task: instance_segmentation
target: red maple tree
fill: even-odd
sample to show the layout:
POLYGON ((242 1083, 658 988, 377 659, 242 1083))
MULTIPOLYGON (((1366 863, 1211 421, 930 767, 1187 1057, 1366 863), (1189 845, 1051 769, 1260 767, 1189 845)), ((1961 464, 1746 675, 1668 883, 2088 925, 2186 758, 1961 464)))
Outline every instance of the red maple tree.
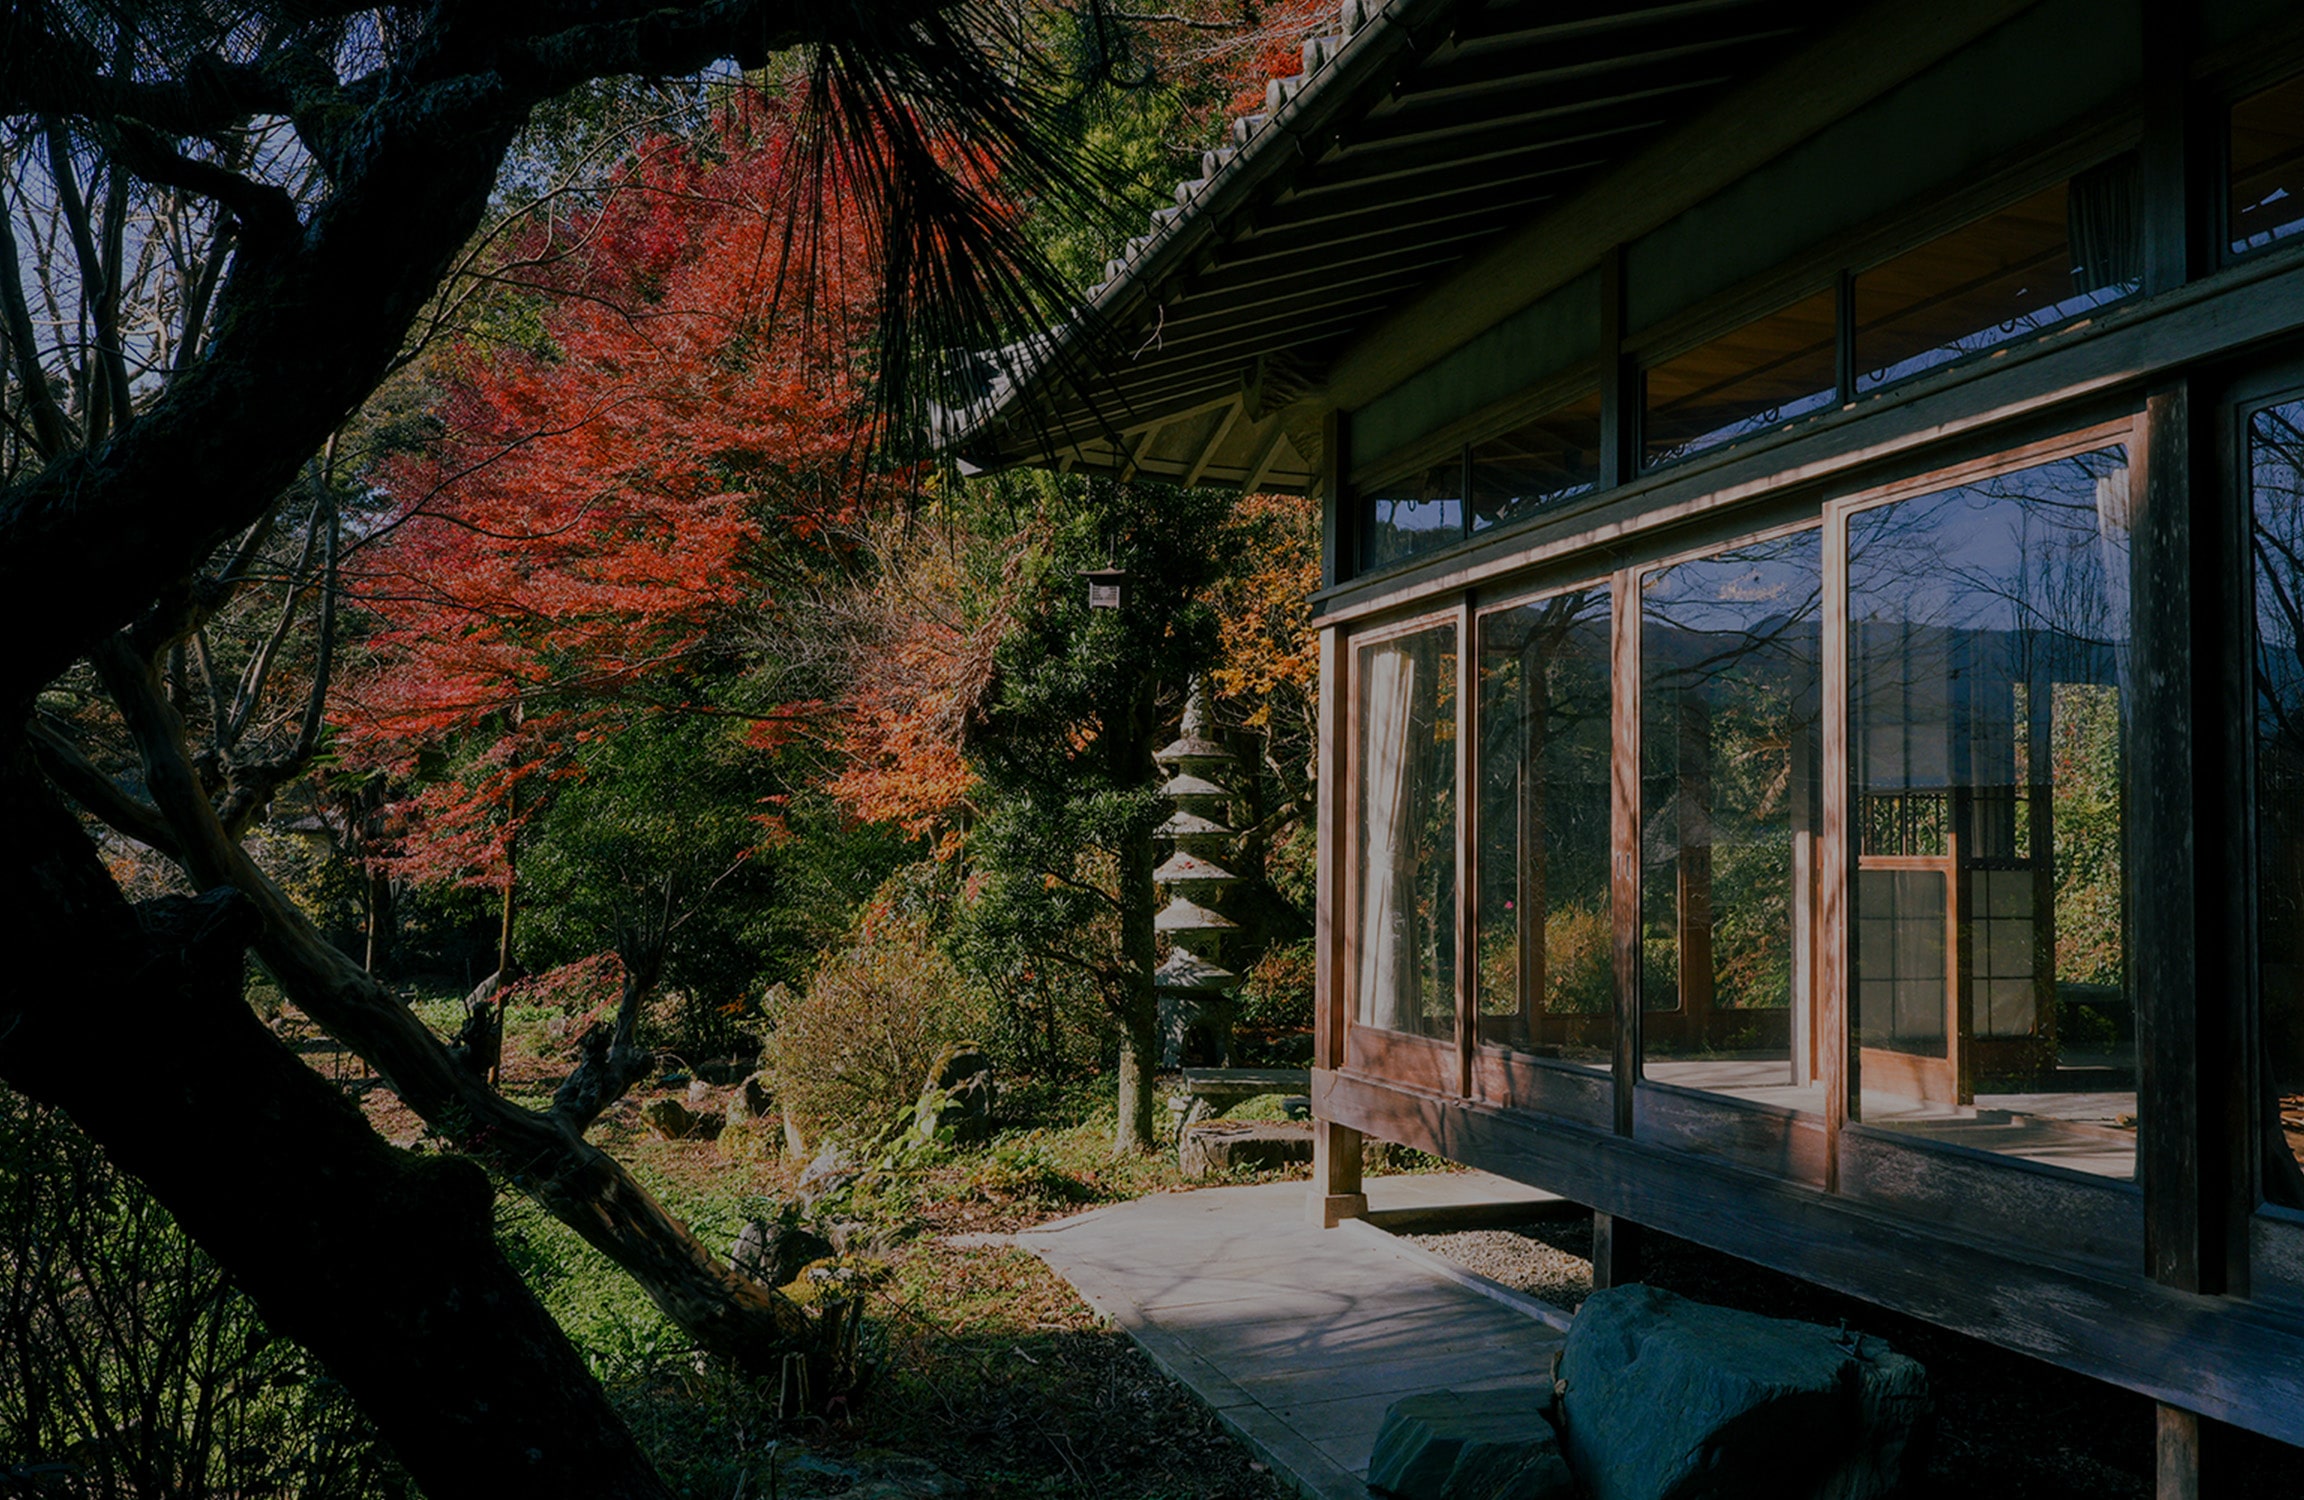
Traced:
POLYGON ((516 843, 560 776, 577 773, 579 747, 652 711, 740 713, 763 749, 811 714, 809 703, 732 704, 720 693, 742 626, 772 604, 777 575, 835 548, 869 494, 858 463, 871 434, 867 397, 850 357, 872 308, 865 247, 841 194, 796 198, 794 134, 772 105, 733 106, 716 138, 700 146, 657 141, 639 152, 592 212, 569 224, 532 229, 515 251, 525 284, 496 323, 534 330, 513 344, 468 337, 437 362, 436 437, 375 476, 390 510, 358 549, 347 587, 372 624, 363 662, 340 692, 333 719, 344 758, 411 786, 392 863, 404 876, 511 888, 516 843), (800 201, 827 205, 801 224, 790 209, 800 201), (783 290, 804 281, 812 297, 799 309, 783 290))

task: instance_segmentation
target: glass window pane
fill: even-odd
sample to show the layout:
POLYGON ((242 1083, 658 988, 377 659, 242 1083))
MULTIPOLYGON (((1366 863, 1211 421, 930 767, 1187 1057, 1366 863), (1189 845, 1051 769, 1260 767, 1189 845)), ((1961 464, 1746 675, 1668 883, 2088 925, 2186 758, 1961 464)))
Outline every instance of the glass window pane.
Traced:
POLYGON ((1472 448, 1472 527, 1476 531, 1512 521, 1593 489, 1599 479, 1600 397, 1598 392, 1472 448))
POLYGON ((1607 1070, 1613 1057, 1615 1001, 1611 896, 1611 602, 1607 587, 1575 591, 1485 615, 1480 621, 1478 1003, 1480 1041, 1607 1070))
POLYGON ((1641 681, 1643 1072, 1657 1081, 1820 1111, 1812 941, 1820 788, 1818 772, 1820 533, 1810 529, 1647 573, 1642 579, 1641 681))
POLYGON ((1852 514, 1848 534, 1851 796, 1856 1114, 1868 1123, 2101 1175, 2132 1176, 2137 1102, 2124 901, 2124 749, 2129 471, 2124 449, 2111 447, 1852 514))
POLYGON ((1669 462, 1763 431, 1832 405, 1837 399, 1836 292, 1828 290, 1646 370, 1643 431, 1644 464, 1669 462))
POLYGON ((2134 293, 2140 287, 2141 235, 2136 158, 2127 156, 1952 232, 1855 278, 1857 389, 1864 392, 2049 326, 2134 293))
POLYGON ((1465 533, 1464 470, 1461 449, 1455 457, 1382 485, 1373 486, 1363 495, 1362 512, 1364 520, 1363 571, 1375 571, 1461 540, 1465 533))
POLYGON ((2257 412, 2248 425, 2254 552, 2256 811, 2259 855, 2258 934, 2259 1025, 2269 1081, 2263 1119, 2268 1201, 2304 1210, 2304 1037, 2304 428, 2304 400, 2257 412))
POLYGON ((2230 121, 2230 248, 2236 253, 2260 249, 2304 229, 2304 77, 2297 77, 2234 105, 2230 121))
POLYGON ((1455 881, 1456 629, 1447 623, 1359 648, 1354 676, 1356 849, 1354 911, 1357 918, 1356 1017, 1361 1025, 1453 1040, 1455 1032, 1455 881))

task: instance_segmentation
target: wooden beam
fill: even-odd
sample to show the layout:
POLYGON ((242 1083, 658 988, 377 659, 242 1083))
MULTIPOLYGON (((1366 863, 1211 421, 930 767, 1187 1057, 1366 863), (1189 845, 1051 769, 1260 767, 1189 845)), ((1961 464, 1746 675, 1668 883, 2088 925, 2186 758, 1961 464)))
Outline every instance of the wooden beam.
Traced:
POLYGON ((1242 493, 1254 493, 1270 469, 1282 445, 1287 442, 1287 434, 1277 414, 1270 419, 1273 429, 1250 468, 1241 486, 1242 493))
POLYGON ((1163 418, 1148 425, 1137 440, 1127 451, 1127 457, 1119 472, 1120 482, 1127 483, 1135 478, 1145 455, 1159 434, 1172 424, 1174 418, 1163 418))
POLYGON ((1186 472, 1181 482, 1183 487, 1190 488, 1198 485, 1225 440, 1229 436, 1245 407, 1245 398, 1239 398, 1224 407, 1216 428, 1186 472))
POLYGON ((1336 364, 1329 380, 1339 404, 1353 408, 1589 269, 1610 246, 1634 239, 1946 57, 2028 7, 2030 0, 1939 0, 1926 6, 1878 2, 1776 69, 1728 93, 1722 100, 1583 192, 1553 208, 1370 329, 1336 364))
MULTIPOLYGON (((2098 1379, 2291 1443, 2304 1442, 2304 1330, 2281 1307, 2180 1292, 2139 1275, 2074 1266, 2046 1225, 2025 1242, 2023 1225, 2009 1223, 1991 1240, 1954 1235, 1926 1216, 1850 1199, 1709 1157, 1658 1147, 1568 1121, 1485 1107, 1348 1073, 1315 1069, 1312 1084, 1315 1112, 1381 1136, 1544 1189, 1675 1238, 1686 1239, 2098 1379)), ((1915 1147, 1910 1158, 1917 1166, 1942 1153, 1915 1147)))

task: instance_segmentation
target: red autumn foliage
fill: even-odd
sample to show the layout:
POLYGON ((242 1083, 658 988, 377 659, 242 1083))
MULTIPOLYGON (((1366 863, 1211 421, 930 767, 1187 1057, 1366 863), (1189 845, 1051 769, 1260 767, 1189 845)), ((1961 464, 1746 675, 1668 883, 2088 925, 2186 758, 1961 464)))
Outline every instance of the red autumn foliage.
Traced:
POLYGON ((1238 82, 1231 106, 1235 114, 1258 113, 1264 109, 1269 80, 1296 76, 1303 71, 1302 46, 1310 38, 1336 30, 1339 23, 1335 0, 1281 0, 1265 9, 1248 34, 1249 45, 1227 63, 1227 70, 1238 82))
MULTIPOLYGON (((639 154, 566 246, 535 230, 517 256, 537 288, 526 313, 537 335, 509 348, 468 339, 438 364, 437 439, 374 476, 393 504, 387 522, 362 542, 349 585, 374 624, 363 667, 348 680, 334 717, 346 759, 405 777, 430 756, 397 865, 414 878, 502 882, 508 844, 583 743, 649 712, 708 710, 706 680, 731 657, 733 629, 763 605, 769 557, 797 540, 823 549, 857 515, 867 402, 848 355, 870 315, 869 253, 839 191, 794 197, 786 187, 793 138, 771 106, 736 111, 703 147, 659 142, 639 154), (800 327, 793 245, 832 249, 807 268, 809 328, 800 327), (784 211, 795 200, 822 205, 823 222, 794 226, 784 211)), ((768 746, 812 706, 787 703, 754 715, 755 742, 768 746)))

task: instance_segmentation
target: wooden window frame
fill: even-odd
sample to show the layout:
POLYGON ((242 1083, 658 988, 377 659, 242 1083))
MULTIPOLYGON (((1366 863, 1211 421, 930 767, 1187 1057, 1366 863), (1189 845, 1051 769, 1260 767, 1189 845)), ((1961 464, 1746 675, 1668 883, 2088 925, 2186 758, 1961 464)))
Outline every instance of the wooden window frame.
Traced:
POLYGON ((2237 685, 2246 719, 2238 765, 2230 769, 2240 786, 2234 827, 2227 831, 2231 857, 2241 868, 2251 898, 2227 914, 2233 920, 2232 945, 2240 955, 2242 1004, 2232 1042, 2244 1060, 2238 1076, 2222 1080, 2238 1124, 2223 1142, 2237 1215, 2225 1270, 2229 1290, 2304 1312, 2304 1210, 2267 1201, 2263 1141, 2252 1125, 2263 1105, 2263 1048, 2260 934, 2254 896, 2260 874, 2254 717, 2256 678, 2254 654, 2253 477, 2248 430, 2253 415, 2271 406, 2304 400, 2304 360, 2290 359, 2232 381, 2216 402, 2218 493, 2228 506, 2226 550, 2243 559, 2244 581, 2225 620, 2227 653, 2237 659, 2237 685))
MULTIPOLYGON (((1479 999, 1477 964, 1464 967, 1464 1005, 1470 1017, 1465 1050, 1469 1065, 1466 1093, 1484 1104, 1582 1122, 1600 1129, 1611 1129, 1616 1115, 1614 1060, 1604 1069, 1531 1055, 1503 1045, 1478 1041, 1479 999)), ((1626 605, 1632 584, 1628 569, 1474 598, 1469 611, 1471 639, 1462 659, 1471 662, 1466 701, 1473 703, 1473 733, 1463 736, 1473 751, 1471 773, 1477 779, 1479 631, 1488 617, 1578 591, 1607 587, 1610 596, 1611 790, 1611 930, 1615 933, 1620 896, 1614 876, 1622 817, 1623 778, 1614 771, 1620 755, 1620 691, 1617 680, 1626 605)), ((1468 926, 1475 949, 1478 927, 1477 859, 1480 842, 1477 798, 1464 801, 1464 839, 1474 883, 1468 885, 1468 926)), ((1615 964, 1616 1032, 1621 1033, 1623 968, 1615 964)))
POLYGON ((1337 1022, 1340 1039, 1333 1066, 1390 1083, 1460 1098, 1466 1093, 1462 1039, 1466 989, 1461 960, 1467 898, 1462 886, 1466 828, 1463 770, 1467 726, 1462 697, 1466 604, 1459 599, 1442 608, 1431 607, 1344 633, 1339 644, 1347 684, 1338 718, 1343 737, 1339 877, 1337 895, 1341 920, 1333 925, 1342 934, 1335 987, 1341 1004, 1337 1022), (1457 864, 1457 931, 1449 936, 1457 949, 1456 1034, 1447 1040, 1388 1030, 1358 1021, 1362 910, 1360 858, 1362 803, 1362 725, 1358 699, 1358 660, 1362 649, 1443 627, 1453 627, 1457 634, 1456 826, 1453 856, 1457 864))
MULTIPOLYGON (((1829 1188, 1844 1196, 1962 1224, 1990 1240, 2040 1240, 2102 1264, 2133 1264, 2143 1240, 2143 1130, 2139 1130, 2136 1179, 2097 1177, 1972 1148, 1911 1138, 1855 1119, 1851 1095, 1861 1085, 1849 1061, 1854 1050, 1849 922, 1856 874, 1848 815, 1850 783, 1847 537, 1849 519, 1867 511, 2116 445, 2127 450, 2133 515, 2152 473, 2146 414, 2140 411, 1961 462, 1941 466, 1827 499, 1823 737, 1825 832, 1822 851, 1819 975, 1836 1021, 1839 1046, 1827 1049, 1825 1133, 1829 1188)), ((2131 1002, 2141 1009, 2132 930, 2128 984, 2131 1002)), ((2124 835, 2123 861, 2133 871, 2137 842, 2131 827, 2124 835)))
MULTIPOLYGON (((1629 968, 1628 1002, 1619 1013, 1619 1134, 1689 1154, 1712 1156, 1792 1181, 1828 1188, 1830 1179, 1829 1117, 1774 1104, 1652 1080, 1645 1075, 1645 1008, 1640 991, 1643 839, 1641 709, 1643 687, 1640 594, 1644 581, 1652 574, 1739 547, 1817 531, 1826 582, 1820 610, 1830 610, 1831 540, 1820 501, 1809 501, 1817 507, 1792 520, 1742 529, 1642 560, 1625 570, 1632 598, 1615 687, 1618 697, 1618 770, 1626 806, 1616 854, 1619 865, 1618 932, 1620 987, 1629 968)), ((1830 632, 1820 624, 1820 670, 1828 669, 1830 632)), ((1839 1005, 1827 990, 1825 1025, 1839 1005)), ((1823 812, 1829 819, 1831 804, 1828 787, 1823 812)))

